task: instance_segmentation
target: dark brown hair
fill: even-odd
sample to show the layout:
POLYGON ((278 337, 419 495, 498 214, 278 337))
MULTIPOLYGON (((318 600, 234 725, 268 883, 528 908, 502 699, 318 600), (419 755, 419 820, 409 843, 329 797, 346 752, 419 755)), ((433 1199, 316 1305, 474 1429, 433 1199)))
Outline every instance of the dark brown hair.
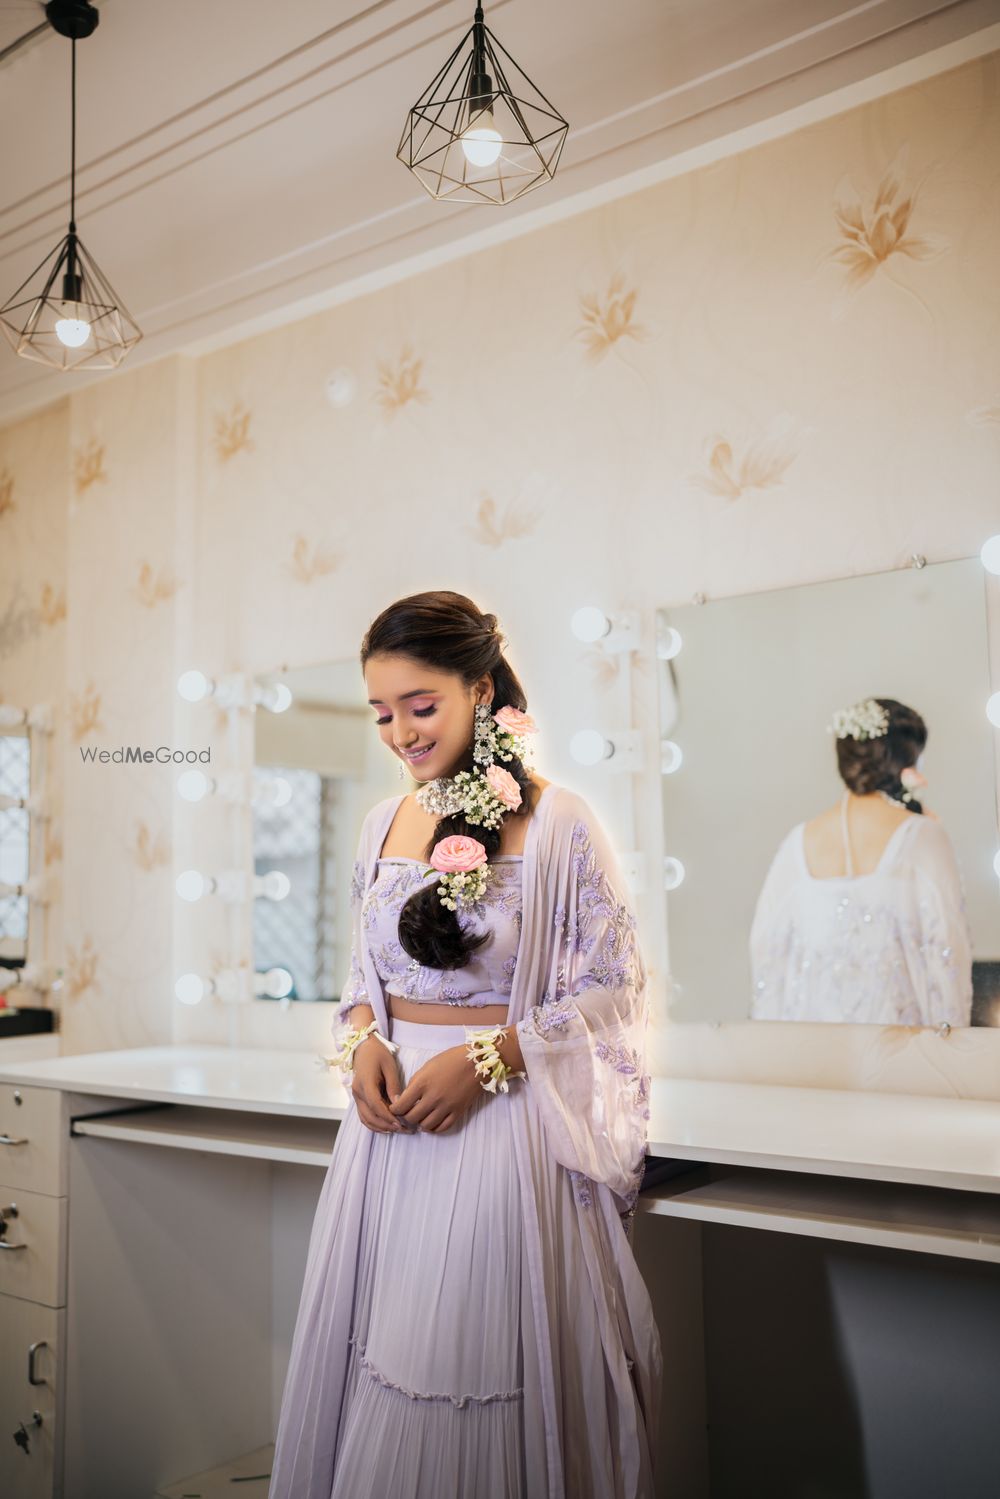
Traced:
POLYGON ((916 814, 924 812, 921 803, 911 796, 909 800, 903 801, 904 788, 900 772, 914 764, 926 745, 928 733, 925 721, 915 710, 893 699, 874 698, 886 712, 889 720, 887 733, 879 737, 857 741, 850 736, 835 740, 839 773, 846 786, 857 795, 866 795, 879 791, 884 791, 916 814))
MULTIPOLYGON (((412 659, 415 663, 459 676, 467 687, 489 672, 494 682, 492 712, 508 705, 526 713, 528 703, 520 682, 504 656, 495 613, 482 613, 472 600, 456 591, 440 590, 409 595, 394 602, 374 619, 363 638, 360 654, 362 670, 372 656, 397 655, 412 659)), ((463 967, 477 950, 493 936, 488 932, 474 935, 467 930, 468 916, 441 905, 437 883, 428 876, 425 884, 408 899, 400 912, 398 938, 404 950, 424 966, 445 970, 463 967)), ((439 839, 454 835, 472 836, 484 845, 489 857, 500 850, 500 829, 468 823, 462 813, 440 818, 424 852, 427 859, 439 839)), ((533 810, 537 791, 520 759, 498 762, 522 787, 521 807, 505 816, 526 816, 533 810)), ((456 769, 474 769, 474 739, 470 734, 467 758, 456 769)))

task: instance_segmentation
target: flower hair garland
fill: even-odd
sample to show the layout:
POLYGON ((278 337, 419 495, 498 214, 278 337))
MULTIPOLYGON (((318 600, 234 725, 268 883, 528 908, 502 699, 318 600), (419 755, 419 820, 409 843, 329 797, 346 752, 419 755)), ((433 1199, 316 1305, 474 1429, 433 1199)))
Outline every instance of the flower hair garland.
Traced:
POLYGON ((889 730, 889 714, 874 698, 869 697, 847 708, 836 710, 833 715, 832 724, 827 726, 827 732, 834 732, 839 740, 851 736, 857 742, 884 736, 889 730))
POLYGON ((416 802, 426 811, 439 817, 462 813, 468 823, 490 828, 497 828, 507 811, 520 807, 522 799, 521 788, 513 776, 493 761, 500 760, 510 761, 516 756, 524 763, 528 754, 527 737, 538 731, 531 716, 507 704, 493 715, 487 704, 476 704, 475 736, 473 757, 478 768, 471 771, 461 771, 451 778, 438 778, 423 785, 416 793, 416 802))

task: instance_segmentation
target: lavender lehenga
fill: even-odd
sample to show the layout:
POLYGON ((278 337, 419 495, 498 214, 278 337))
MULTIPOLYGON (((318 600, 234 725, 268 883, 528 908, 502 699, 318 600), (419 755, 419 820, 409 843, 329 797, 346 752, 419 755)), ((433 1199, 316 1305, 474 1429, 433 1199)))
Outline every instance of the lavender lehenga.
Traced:
POLYGON ((315 1215, 278 1424, 269 1499, 648 1499, 653 1494, 652 1446, 661 1389, 661 1349, 649 1295, 632 1254, 629 1231, 643 1169, 650 1088, 645 1066, 647 976, 620 867, 604 829, 580 795, 550 782, 543 790, 527 828, 523 856, 494 857, 489 890, 460 920, 494 935, 466 968, 444 972, 420 967, 397 942, 398 911, 426 873, 419 861, 379 857, 402 795, 379 801, 365 819, 352 881, 353 943, 349 978, 334 1027, 364 1001, 394 1042, 403 1085, 436 1051, 464 1044, 472 1007, 505 1002, 519 1035, 527 1079, 512 1080, 508 1094, 484 1094, 448 1132, 378 1133, 362 1125, 352 1102, 340 1127, 315 1215), (385 993, 463 1006, 463 1023, 455 1026, 387 1020, 385 993))

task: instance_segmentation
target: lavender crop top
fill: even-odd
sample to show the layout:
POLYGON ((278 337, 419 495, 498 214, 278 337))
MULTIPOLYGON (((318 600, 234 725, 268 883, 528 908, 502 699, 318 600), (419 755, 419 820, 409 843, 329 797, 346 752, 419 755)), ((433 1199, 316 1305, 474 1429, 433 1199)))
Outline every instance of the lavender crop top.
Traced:
MULTIPOLYGON (((505 1002, 511 992, 522 921, 521 878, 522 855, 493 855, 487 887, 482 898, 458 914, 462 928, 476 935, 487 929, 492 932, 492 940, 482 945, 468 964, 459 969, 443 970, 425 967, 409 956, 398 941, 398 914, 412 892, 425 882, 438 877, 423 861, 396 857, 380 858, 375 879, 364 897, 361 915, 373 961, 385 991, 418 1003, 439 1003, 477 1007, 505 1002)), ((349 1005, 341 1008, 342 1019, 349 1005)))

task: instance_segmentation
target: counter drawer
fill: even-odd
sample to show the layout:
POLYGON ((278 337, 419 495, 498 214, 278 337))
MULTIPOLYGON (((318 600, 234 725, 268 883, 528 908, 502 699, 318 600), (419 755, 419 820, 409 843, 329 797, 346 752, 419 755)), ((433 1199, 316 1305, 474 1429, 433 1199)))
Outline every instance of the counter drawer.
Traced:
POLYGON ((64 1103, 62 1090, 0 1083, 0 1182, 55 1196, 66 1195, 66 1154, 62 1147, 64 1103))
POLYGON ((0 1293, 0 1403, 4 1426, 0 1446, 0 1494, 26 1499, 51 1499, 62 1494, 62 1391, 65 1312, 0 1293), (26 1428, 27 1451, 13 1439, 22 1425, 26 1428), (35 1424, 35 1412, 42 1418, 40 1424, 35 1424))
POLYGON ((0 1293, 55 1307, 65 1305, 66 1295, 68 1198, 50 1196, 29 1191, 17 1185, 0 1181, 0 1211, 3 1215, 3 1232, 0 1239, 0 1275, 0 1293), (16 1216, 12 1216, 12 1207, 16 1207, 16 1216))

